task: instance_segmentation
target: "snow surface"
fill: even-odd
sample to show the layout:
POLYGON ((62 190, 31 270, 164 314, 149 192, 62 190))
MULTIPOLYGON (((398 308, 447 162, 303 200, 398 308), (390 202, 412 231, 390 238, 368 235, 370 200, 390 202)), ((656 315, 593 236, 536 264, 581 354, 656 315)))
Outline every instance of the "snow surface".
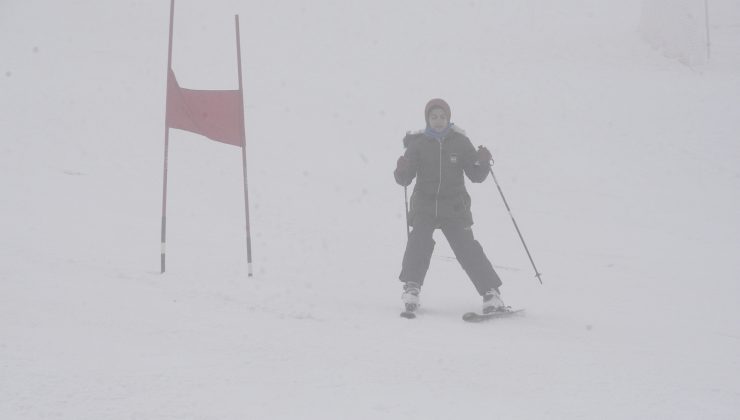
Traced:
POLYGON ((169 1, 3 1, 0 5, 0 419, 438 419, 467 418, 536 419, 740 419, 740 153, 738 107, 740 96, 740 6, 729 0, 717 1, 724 12, 714 20, 712 60, 692 69, 646 46, 639 32, 641 1, 362 1, 260 2, 179 0, 176 4, 173 67, 182 86, 194 89, 234 89, 237 85, 233 15, 240 14, 255 277, 247 278, 240 149, 174 129, 170 134, 167 274, 159 274, 164 109, 169 1), (492 181, 471 187, 476 234, 505 282, 502 292, 507 304, 528 309, 526 317, 485 324, 462 323, 461 314, 481 303, 441 235, 423 293, 424 313, 413 322, 400 318, 400 284, 396 281, 405 244, 402 191, 391 175, 406 131, 422 128, 423 103, 437 95, 450 101, 454 120, 474 141, 494 151, 495 171, 544 279, 539 286, 492 181))

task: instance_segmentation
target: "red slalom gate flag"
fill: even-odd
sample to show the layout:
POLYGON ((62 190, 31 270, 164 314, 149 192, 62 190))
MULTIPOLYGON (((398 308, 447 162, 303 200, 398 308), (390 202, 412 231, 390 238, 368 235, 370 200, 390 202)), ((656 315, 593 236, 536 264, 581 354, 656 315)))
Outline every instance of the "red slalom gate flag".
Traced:
POLYGON ((239 22, 239 15, 235 16, 237 63, 239 90, 193 90, 180 87, 172 69, 172 49, 175 0, 171 0, 170 14, 165 123, 164 144, 164 158, 161 235, 161 272, 165 273, 166 251, 166 232, 169 132, 170 128, 185 130, 202 135, 215 141, 237 146, 241 148, 243 166, 246 228, 248 276, 252 277, 251 232, 250 226, 244 118, 242 73, 239 22))
POLYGON ((172 69, 168 69, 168 78, 166 113, 166 121, 167 127, 185 130, 202 135, 216 141, 241 147, 243 142, 242 137, 242 94, 240 90, 193 90, 180 87, 172 69))

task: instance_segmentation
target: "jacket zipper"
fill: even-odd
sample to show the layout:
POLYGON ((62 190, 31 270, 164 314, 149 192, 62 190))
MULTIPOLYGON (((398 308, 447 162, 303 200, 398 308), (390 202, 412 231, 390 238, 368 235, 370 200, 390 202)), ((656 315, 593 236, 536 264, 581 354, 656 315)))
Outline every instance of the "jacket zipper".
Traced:
POLYGON ((435 195, 435 220, 438 216, 438 208, 439 194, 441 189, 442 171, 442 143, 443 139, 439 141, 439 181, 437 191, 435 195))

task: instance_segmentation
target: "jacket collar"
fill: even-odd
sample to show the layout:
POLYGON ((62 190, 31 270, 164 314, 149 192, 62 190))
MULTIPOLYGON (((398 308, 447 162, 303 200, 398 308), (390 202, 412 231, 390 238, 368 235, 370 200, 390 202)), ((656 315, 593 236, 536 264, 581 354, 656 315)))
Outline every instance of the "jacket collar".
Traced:
POLYGON ((449 123, 447 127, 443 131, 439 131, 433 130, 428 124, 424 132, 427 137, 434 139, 440 142, 442 142, 452 130, 453 124, 449 123))

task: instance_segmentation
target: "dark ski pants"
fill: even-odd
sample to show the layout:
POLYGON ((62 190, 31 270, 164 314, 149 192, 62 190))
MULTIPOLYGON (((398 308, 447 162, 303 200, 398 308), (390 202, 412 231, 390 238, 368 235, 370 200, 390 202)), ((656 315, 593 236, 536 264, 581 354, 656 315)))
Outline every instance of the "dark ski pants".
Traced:
POLYGON ((497 289, 502 283, 478 241, 474 239, 472 228, 456 221, 452 221, 439 223, 425 218, 416 218, 414 225, 409 237, 402 264, 402 269, 399 279, 403 282, 415 282, 422 285, 428 269, 435 244, 433 233, 437 228, 441 229, 452 249, 458 261, 474 285, 478 292, 482 296, 492 289, 497 289))

